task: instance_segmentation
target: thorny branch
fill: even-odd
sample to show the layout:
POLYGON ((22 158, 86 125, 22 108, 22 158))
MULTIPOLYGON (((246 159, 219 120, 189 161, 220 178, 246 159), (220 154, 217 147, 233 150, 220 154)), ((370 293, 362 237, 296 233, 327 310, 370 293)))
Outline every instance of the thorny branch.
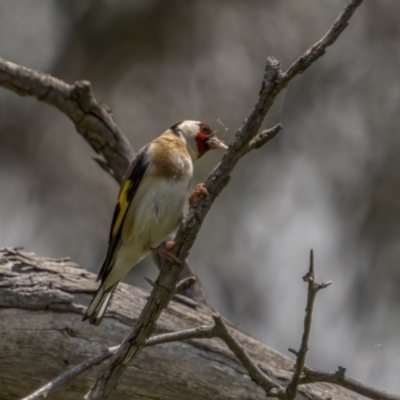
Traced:
MULTIPOLYGON (((286 73, 282 73, 278 61, 271 57, 267 58, 266 66, 259 99, 253 111, 241 129, 237 132, 236 137, 220 163, 210 175, 204 186, 210 196, 199 198, 195 201, 186 219, 181 225, 176 235, 174 249, 176 254, 182 262, 186 259, 204 220, 215 199, 229 182, 231 172, 242 156, 246 154, 248 145, 257 135, 265 116, 278 95, 296 75, 302 72, 323 55, 327 47, 335 42, 347 25, 349 20, 363 0, 350 0, 336 22, 321 41, 310 49, 292 65, 286 73)), ((125 338, 118 351, 108 366, 98 379, 87 396, 88 400, 100 399, 107 396, 113 388, 117 385, 119 377, 123 372, 127 363, 140 352, 146 340, 154 330, 156 322, 163 309, 167 306, 173 296, 182 266, 165 263, 160 273, 150 298, 129 335, 125 338)))

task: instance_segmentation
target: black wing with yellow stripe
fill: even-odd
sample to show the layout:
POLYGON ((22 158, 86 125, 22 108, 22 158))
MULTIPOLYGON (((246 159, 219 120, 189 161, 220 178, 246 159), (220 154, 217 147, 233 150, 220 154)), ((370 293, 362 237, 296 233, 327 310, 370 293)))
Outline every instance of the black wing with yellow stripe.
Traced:
POLYGON ((107 255, 96 281, 105 280, 113 264, 113 255, 121 236, 123 223, 127 213, 128 208, 132 201, 142 179, 147 169, 147 160, 146 153, 148 145, 138 153, 128 169, 126 178, 122 184, 118 197, 117 203, 115 208, 111 225, 109 240, 109 245, 107 255))

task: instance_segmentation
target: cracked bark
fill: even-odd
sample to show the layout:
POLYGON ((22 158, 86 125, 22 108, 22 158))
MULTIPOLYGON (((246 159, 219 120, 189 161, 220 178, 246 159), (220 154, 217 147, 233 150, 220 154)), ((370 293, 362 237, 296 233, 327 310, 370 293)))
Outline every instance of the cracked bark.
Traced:
MULTIPOLYGON (((101 326, 97 327, 81 323, 81 317, 96 287, 93 275, 67 259, 55 260, 13 249, 0 249, 0 351, 2 362, 0 378, 0 400, 13 400, 25 396, 56 376, 108 347, 119 344, 142 309, 148 297, 147 291, 124 284, 119 285, 108 312, 101 326)), ((152 398, 182 400, 189 398, 204 399, 265 399, 265 392, 249 378, 248 374, 222 342, 217 339, 167 343, 147 348, 129 365, 112 397, 116 400, 152 398)), ((286 382, 290 379, 293 364, 291 360, 234 328, 230 328, 252 358, 256 360, 261 369, 281 381, 286 382)), ((178 302, 172 301, 158 321, 156 333, 162 333, 212 324, 212 316, 178 302)), ((47 399, 69 400, 82 398, 99 372, 101 366, 97 366, 64 385, 49 395, 47 399)), ((301 386, 298 399, 326 399, 326 395, 345 400, 356 399, 352 395, 330 384, 315 384, 301 386)))

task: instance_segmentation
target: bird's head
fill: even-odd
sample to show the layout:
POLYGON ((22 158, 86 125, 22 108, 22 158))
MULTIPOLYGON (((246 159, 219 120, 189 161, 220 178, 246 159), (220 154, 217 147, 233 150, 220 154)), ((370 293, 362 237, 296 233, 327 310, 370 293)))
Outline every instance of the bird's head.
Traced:
POLYGON ((213 130, 206 123, 199 121, 193 121, 187 120, 173 125, 170 129, 184 141, 193 160, 196 160, 205 154, 208 150, 215 149, 228 149, 227 145, 218 139, 213 130))

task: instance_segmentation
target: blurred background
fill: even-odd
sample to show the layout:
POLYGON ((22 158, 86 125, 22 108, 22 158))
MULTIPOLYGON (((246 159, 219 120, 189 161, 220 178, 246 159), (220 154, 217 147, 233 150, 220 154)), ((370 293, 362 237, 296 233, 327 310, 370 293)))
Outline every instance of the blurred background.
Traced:
MULTIPOLYGON (((365 2, 352 18, 350 25, 322 59, 293 81, 279 99, 264 127, 281 121, 285 129, 265 147, 247 156, 237 167, 229 185, 214 204, 189 259, 202 280, 214 306, 246 332, 287 355, 287 347, 299 347, 307 289, 301 278, 307 270, 311 247, 315 252, 316 274, 319 281, 333 280, 333 285, 318 295, 307 365, 333 371, 340 365, 347 367, 349 376, 388 391, 400 393, 400 156, 400 3, 396 0, 365 2)), ((327 31, 346 2, 341 0, 228 1, 118 0, 38 0, 24 1, 0 0, 0 57, 51 74, 70 83, 82 79, 91 80, 96 96, 112 108, 117 122, 137 150, 181 119, 200 119, 209 123, 229 143, 257 100, 266 57, 273 54, 286 68, 327 31)), ((57 110, 30 98, 23 98, 0 87, 0 246, 22 246, 39 254, 56 257, 70 256, 85 268, 98 272, 106 252, 109 226, 118 189, 117 184, 92 161, 93 151, 75 131, 71 122, 57 110)), ((198 161, 194 183, 203 181, 222 156, 218 151, 198 161)), ((150 259, 143 262, 126 280, 136 285, 146 286, 142 276, 158 274, 150 259)))

